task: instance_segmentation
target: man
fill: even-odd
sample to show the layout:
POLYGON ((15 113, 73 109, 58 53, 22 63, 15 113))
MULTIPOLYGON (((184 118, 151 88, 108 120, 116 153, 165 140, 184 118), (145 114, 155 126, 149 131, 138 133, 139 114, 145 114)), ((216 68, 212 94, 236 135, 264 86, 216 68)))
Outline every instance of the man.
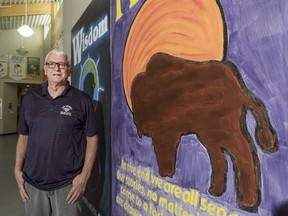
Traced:
POLYGON ((26 94, 21 107, 18 129, 19 137, 17 143, 16 152, 15 175, 21 197, 25 203, 26 215, 33 216, 49 216, 53 214, 53 216, 77 216, 81 215, 81 209, 82 205, 81 198, 91 173, 98 147, 96 120, 91 99, 88 95, 69 85, 68 78, 71 73, 67 54, 59 50, 52 50, 46 55, 44 68, 47 81, 44 85, 26 94))

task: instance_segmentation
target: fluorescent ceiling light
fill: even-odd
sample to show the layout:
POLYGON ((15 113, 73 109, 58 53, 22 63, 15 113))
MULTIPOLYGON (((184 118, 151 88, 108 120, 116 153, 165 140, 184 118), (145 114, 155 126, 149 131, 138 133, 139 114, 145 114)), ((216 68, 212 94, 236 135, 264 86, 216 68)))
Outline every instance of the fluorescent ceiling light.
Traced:
POLYGON ((17 31, 20 32, 18 33, 24 37, 29 37, 33 35, 34 33, 34 32, 28 25, 24 25, 20 27, 19 27, 17 31))

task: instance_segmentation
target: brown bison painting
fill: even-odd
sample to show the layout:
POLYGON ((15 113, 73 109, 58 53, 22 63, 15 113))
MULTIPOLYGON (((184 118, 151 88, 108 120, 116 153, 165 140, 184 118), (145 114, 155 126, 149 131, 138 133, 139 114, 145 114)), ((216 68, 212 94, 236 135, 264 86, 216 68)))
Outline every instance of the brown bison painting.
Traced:
POLYGON ((134 78, 131 89, 131 98, 133 117, 139 136, 145 135, 151 137, 158 162, 159 172, 161 176, 173 177, 177 158, 177 150, 182 136, 194 133, 206 149, 209 156, 212 169, 210 191, 213 196, 220 196, 226 191, 227 160, 224 155, 228 155, 231 159, 234 167, 237 198, 238 206, 247 211, 256 212, 261 201, 261 170, 256 148, 248 131, 246 123, 246 114, 250 110, 256 121, 255 137, 258 144, 265 153, 275 152, 278 148, 277 134, 271 125, 264 103, 246 87, 237 68, 231 61, 214 61, 197 62, 176 57, 163 53, 156 53, 151 58, 147 65, 145 72, 140 73, 134 78))

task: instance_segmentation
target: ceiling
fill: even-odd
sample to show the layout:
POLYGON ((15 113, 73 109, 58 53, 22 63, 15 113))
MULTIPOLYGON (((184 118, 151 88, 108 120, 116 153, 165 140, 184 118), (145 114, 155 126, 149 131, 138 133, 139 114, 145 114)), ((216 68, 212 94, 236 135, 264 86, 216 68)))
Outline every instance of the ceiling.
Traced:
POLYGON ((51 26, 51 17, 53 17, 55 9, 55 2, 60 1, 58 0, 0 0, 0 32, 3 31, 14 30, 25 24, 29 25, 32 28, 39 28, 45 26, 51 26), (26 6, 26 1, 28 2, 26 6), (27 11, 27 16, 25 15, 27 11))

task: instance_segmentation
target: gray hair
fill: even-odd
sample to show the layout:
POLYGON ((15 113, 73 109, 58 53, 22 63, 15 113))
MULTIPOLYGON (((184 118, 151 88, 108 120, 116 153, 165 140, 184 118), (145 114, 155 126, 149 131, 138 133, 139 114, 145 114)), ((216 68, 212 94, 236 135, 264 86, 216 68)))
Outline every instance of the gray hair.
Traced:
POLYGON ((45 58, 45 60, 44 64, 46 63, 48 58, 51 54, 60 56, 64 56, 66 61, 67 65, 70 66, 69 59, 68 53, 67 55, 63 50, 57 49, 51 49, 53 50, 49 51, 45 58))

